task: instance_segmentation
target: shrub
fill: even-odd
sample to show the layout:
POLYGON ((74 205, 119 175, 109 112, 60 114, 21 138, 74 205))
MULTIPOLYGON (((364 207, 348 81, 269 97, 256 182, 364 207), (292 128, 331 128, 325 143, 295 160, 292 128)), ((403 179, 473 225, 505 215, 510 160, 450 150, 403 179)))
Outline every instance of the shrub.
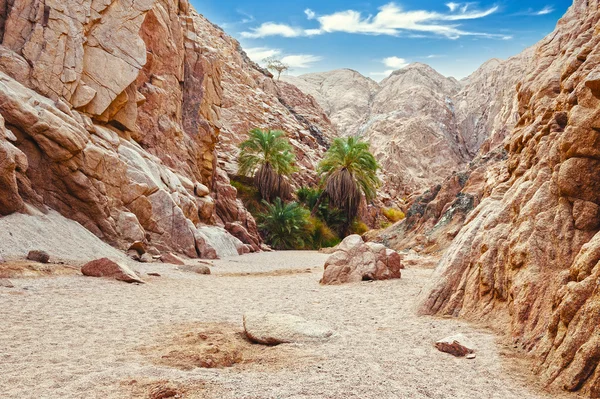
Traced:
POLYGON ((383 208, 382 213, 390 222, 395 223, 399 221, 404 219, 406 217, 404 213, 400 210, 395 208, 383 208))
POLYGON ((278 250, 289 249, 304 249, 310 242, 310 233, 311 233, 309 221, 310 212, 299 204, 295 202, 285 204, 280 198, 276 198, 272 204, 263 201, 266 211, 258 215, 259 227, 265 236, 265 240, 269 245, 278 250))
POLYGON ((350 230, 351 234, 355 234, 362 235, 370 230, 370 228, 363 222, 357 219, 355 219, 352 224, 351 223, 350 230))
MULTIPOLYGON (((318 218, 324 222, 328 228, 341 234, 346 224, 346 218, 342 210, 336 208, 330 207, 329 199, 324 197, 317 207, 313 216, 318 218)), ((296 194, 299 202, 306 206, 309 209, 314 209, 322 194, 323 190, 305 187, 301 187, 296 194)))
POLYGON ((311 245, 312 249, 326 248, 335 246, 341 242, 341 240, 322 220, 312 217, 309 219, 311 234, 311 245))

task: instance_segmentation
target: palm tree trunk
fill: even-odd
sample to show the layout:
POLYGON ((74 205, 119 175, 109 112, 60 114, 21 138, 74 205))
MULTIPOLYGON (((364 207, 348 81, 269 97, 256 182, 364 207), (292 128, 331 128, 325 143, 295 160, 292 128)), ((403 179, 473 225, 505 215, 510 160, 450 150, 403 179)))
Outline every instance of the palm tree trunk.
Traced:
POLYGON ((318 209, 320 205, 327 195, 327 192, 324 190, 320 195, 318 198, 316 203, 311 212, 311 217, 315 217, 318 211, 318 209))

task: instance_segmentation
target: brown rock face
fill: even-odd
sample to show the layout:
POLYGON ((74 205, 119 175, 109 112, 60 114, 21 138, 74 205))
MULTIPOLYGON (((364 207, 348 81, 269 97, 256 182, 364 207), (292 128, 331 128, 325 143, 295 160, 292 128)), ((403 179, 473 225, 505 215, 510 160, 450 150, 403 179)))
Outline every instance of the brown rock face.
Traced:
POLYGON ((236 193, 227 179, 218 179, 216 145, 221 125, 220 116, 223 98, 222 65, 203 30, 207 21, 190 9, 187 1, 165 0, 60 1, 16 0, 3 3, 0 18, 0 116, 0 216, 24 210, 26 202, 44 210, 52 208, 75 220, 102 239, 125 250, 134 241, 144 241, 158 248, 196 257, 208 252, 203 243, 197 241, 197 227, 239 221, 250 237, 259 237, 253 219, 235 198, 236 193))
POLYGON ((401 271, 402 267, 400 255, 395 251, 391 250, 380 244, 369 243, 365 243, 359 235, 352 235, 345 238, 328 259, 325 264, 325 270, 321 283, 328 285, 340 284, 370 280, 383 280, 401 278, 401 271))
POLYGON ((488 320, 509 331, 514 340, 533 352, 539 360, 539 373, 546 383, 572 391, 579 391, 593 398, 600 397, 600 290, 600 247, 598 210, 600 203, 598 137, 600 129, 600 93, 598 89, 598 75, 600 62, 599 1, 576 0, 555 31, 538 45, 531 65, 518 87, 518 104, 519 122, 507 141, 508 159, 504 162, 508 173, 507 178, 490 186, 480 205, 468 217, 464 226, 444 255, 436 271, 437 280, 424 300, 422 311, 432 314, 445 314, 488 320))

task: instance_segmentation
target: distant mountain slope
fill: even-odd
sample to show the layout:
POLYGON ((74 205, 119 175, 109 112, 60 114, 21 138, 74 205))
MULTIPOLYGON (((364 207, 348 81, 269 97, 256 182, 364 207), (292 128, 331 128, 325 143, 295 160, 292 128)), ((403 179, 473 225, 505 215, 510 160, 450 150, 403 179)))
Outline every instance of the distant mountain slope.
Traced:
POLYGON ((510 129, 517 122, 514 109, 516 102, 516 85, 531 58, 532 50, 527 51, 506 61, 495 59, 487 62, 469 77, 460 82, 453 78, 444 77, 428 65, 415 63, 395 72, 379 83, 348 69, 302 75, 298 77, 288 76, 281 78, 295 85, 316 99, 342 135, 361 134, 370 141, 373 150, 386 172, 387 190, 393 194, 403 195, 424 189, 435 183, 440 183, 453 172, 460 170, 476 155, 483 145, 486 152, 500 143, 510 129))

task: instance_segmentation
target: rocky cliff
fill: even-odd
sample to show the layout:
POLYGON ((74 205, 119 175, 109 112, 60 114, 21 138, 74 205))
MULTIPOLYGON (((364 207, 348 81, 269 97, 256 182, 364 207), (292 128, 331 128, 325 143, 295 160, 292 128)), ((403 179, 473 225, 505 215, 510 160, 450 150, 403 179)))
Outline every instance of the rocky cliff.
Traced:
POLYGON ((600 3, 596 0, 576 0, 553 32, 535 47, 532 60, 517 88, 517 104, 518 122, 506 141, 507 159, 502 162, 506 172, 502 178, 488 185, 481 203, 467 218, 466 223, 445 253, 436 270, 437 280, 424 300, 423 311, 430 314, 451 315, 487 321, 510 334, 511 338, 538 358, 540 377, 549 385, 583 393, 594 398, 600 397, 600 199, 600 29, 600 3))
POLYGON ((392 197, 403 196, 427 189, 434 184, 439 184, 454 172, 462 171, 482 148, 486 152, 498 146, 517 121, 515 106, 515 87, 522 72, 530 62, 532 50, 527 50, 521 54, 504 61, 492 59, 463 81, 445 77, 427 65, 416 63, 394 72, 379 84, 354 71, 342 70, 284 78, 315 98, 325 111, 342 135, 362 135, 372 144, 372 148, 386 173, 386 190, 392 197))

